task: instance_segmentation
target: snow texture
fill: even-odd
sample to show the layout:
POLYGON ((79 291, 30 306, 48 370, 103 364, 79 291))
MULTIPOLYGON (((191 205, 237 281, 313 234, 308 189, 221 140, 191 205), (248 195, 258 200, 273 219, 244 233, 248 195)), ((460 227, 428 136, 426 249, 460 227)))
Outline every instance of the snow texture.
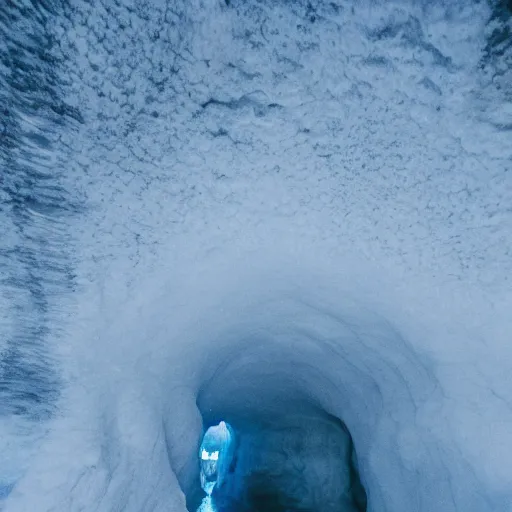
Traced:
MULTIPOLYGON (((251 425, 280 430, 293 415, 339 418, 350 429, 370 512, 512 512, 512 176, 512 24, 508 2, 420 0, 146 0, 19 0, 0 4, 0 448, 0 509, 6 512, 183 512, 200 498, 199 448, 205 428, 225 419, 249 430, 251 425)), ((307 478, 307 492, 313 492, 332 467, 330 462, 307 478)))

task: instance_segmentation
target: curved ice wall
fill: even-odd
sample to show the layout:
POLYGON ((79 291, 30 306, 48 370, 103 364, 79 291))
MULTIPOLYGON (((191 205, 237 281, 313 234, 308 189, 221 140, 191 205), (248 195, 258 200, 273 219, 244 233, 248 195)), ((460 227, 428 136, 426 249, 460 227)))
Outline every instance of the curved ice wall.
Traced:
MULTIPOLYGON (((512 496, 511 270, 512 114, 510 15, 507 2, 373 1, 78 1, 25 0, 0 6, 1 289, 1 444, 0 504, 7 511, 182 511, 199 486, 197 451, 204 427, 226 417, 246 426, 291 417, 298 409, 344 420, 352 436, 370 511, 510 511, 512 496)), ((311 484, 327 476, 311 471, 311 484)))

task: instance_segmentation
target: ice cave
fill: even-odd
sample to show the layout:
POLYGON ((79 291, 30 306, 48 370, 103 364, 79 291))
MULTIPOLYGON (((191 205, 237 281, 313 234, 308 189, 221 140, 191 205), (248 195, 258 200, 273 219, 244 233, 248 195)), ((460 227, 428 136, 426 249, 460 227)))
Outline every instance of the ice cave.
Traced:
POLYGON ((512 4, 507 0, 5 0, 0 2, 0 512, 512 512, 512 4))

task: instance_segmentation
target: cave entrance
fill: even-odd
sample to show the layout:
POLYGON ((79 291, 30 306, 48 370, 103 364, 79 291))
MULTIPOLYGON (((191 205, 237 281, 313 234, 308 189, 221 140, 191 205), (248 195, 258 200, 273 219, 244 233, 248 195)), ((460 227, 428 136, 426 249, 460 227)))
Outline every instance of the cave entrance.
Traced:
POLYGON ((335 397, 340 390, 319 371, 323 359, 313 366, 314 361, 304 362, 302 353, 290 351, 289 347, 260 341, 226 359, 206 380, 195 399, 205 426, 217 425, 207 431, 200 446, 201 470, 201 483, 206 494, 203 507, 197 512, 365 512, 367 508, 366 494, 359 475, 359 468, 352 436, 343 420, 325 407, 331 401, 315 394, 335 397), (218 421, 227 419, 231 425, 218 421))
POLYGON ((256 419, 246 422, 236 417, 234 423, 236 430, 224 421, 206 431, 199 449, 201 486, 206 495, 196 512, 285 512, 314 511, 321 510, 325 512, 365 512, 367 508, 366 493, 360 481, 356 456, 350 433, 341 420, 317 410, 317 414, 275 416, 270 424, 256 419))
POLYGON ((201 486, 207 495, 207 497, 211 496, 213 489, 216 484, 221 484, 226 475, 229 466, 233 451, 234 432, 231 426, 223 420, 218 425, 212 426, 207 430, 203 437, 199 452, 200 464, 200 474, 201 486))

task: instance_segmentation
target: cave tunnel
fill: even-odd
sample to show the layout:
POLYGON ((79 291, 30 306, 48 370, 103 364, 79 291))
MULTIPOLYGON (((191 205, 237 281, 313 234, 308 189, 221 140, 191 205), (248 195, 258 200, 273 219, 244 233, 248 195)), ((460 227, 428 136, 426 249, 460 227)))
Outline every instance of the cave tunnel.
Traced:
POLYGON ((183 486, 189 511, 242 512, 274 512, 297 511, 362 512, 367 510, 367 483, 371 482, 374 495, 369 498, 378 499, 380 473, 385 480, 393 470, 393 456, 369 462, 364 452, 371 444, 364 439, 378 438, 378 433, 372 432, 385 417, 382 394, 378 386, 379 372, 396 386, 394 398, 404 397, 399 413, 406 415, 411 406, 406 382, 423 381, 423 370, 405 346, 398 347, 405 352, 386 355, 392 360, 383 366, 377 362, 379 344, 391 340, 394 344, 401 345, 400 334, 376 316, 358 319, 357 306, 342 313, 319 308, 313 303, 283 299, 261 311, 249 309, 237 314, 237 322, 230 324, 210 346, 202 365, 203 370, 195 399, 202 427, 196 458, 195 477, 183 486), (357 439, 363 439, 363 467, 361 472, 357 439), (405 366, 395 366, 393 359, 405 366), (355 425, 354 437, 349 427, 355 425), (207 481, 214 473, 213 484, 207 481))
MULTIPOLYGON (((445 469, 453 449, 450 439, 435 434, 443 420, 442 415, 433 413, 442 393, 428 354, 418 350, 414 343, 424 332, 408 322, 402 312, 381 302, 371 287, 373 280, 355 273, 330 273, 326 282, 312 268, 296 277, 293 269, 260 274, 255 263, 249 275, 225 272, 198 278, 201 293, 193 292, 195 314, 176 323, 175 337, 188 340, 173 355, 181 362, 165 389, 177 388, 171 399, 173 407, 168 429, 169 458, 190 512, 196 512, 206 494, 201 485, 200 457, 203 437, 209 428, 224 422, 232 428, 230 450, 220 482, 211 489, 210 504, 217 512, 304 511, 360 512, 377 510, 386 501, 387 510, 402 510, 413 502, 415 507, 443 507, 453 491, 445 469), (222 293, 214 283, 224 277, 222 293)), ((459 459, 468 489, 473 480, 466 462, 459 459)), ((424 312, 424 326, 431 318, 424 312)), ((208 454, 218 451, 212 447, 207 450, 208 454)))
MULTIPOLYGON (((366 494, 359 478, 356 456, 351 436, 342 421, 331 416, 301 391, 294 389, 294 383, 286 378, 287 361, 272 358, 277 366, 283 368, 283 373, 278 372, 273 375, 254 359, 255 355, 249 353, 245 362, 238 361, 221 370, 205 388, 199 398, 199 406, 207 425, 213 424, 204 434, 200 449, 201 471, 201 486, 207 495, 199 508, 199 512, 247 511, 262 512, 305 511, 366 512, 366 494), (222 393, 222 386, 234 386, 226 390, 229 395, 241 393, 229 407, 215 410, 205 404, 217 402, 214 393, 222 393), (261 384, 266 382, 273 392, 260 397, 251 382, 261 384), (222 420, 215 426, 220 412, 229 419, 229 423, 222 420), (259 402, 255 407, 249 404, 255 399, 259 402)), ((307 372, 306 366, 298 371, 307 372)))
POLYGON ((356 455, 349 432, 342 422, 320 411, 315 411, 306 403, 296 402, 292 415, 276 416, 272 422, 241 422, 238 431, 224 421, 207 429, 200 448, 201 486, 206 494, 197 510, 199 512, 245 511, 262 512, 307 511, 324 510, 335 512, 366 512, 366 494, 358 476, 356 455))
POLYGON ((0 511, 7 512, 194 512, 204 505, 222 512, 508 512, 512 511, 512 235, 512 16, 506 0, 69 0, 0 0, 0 451, 0 511))

